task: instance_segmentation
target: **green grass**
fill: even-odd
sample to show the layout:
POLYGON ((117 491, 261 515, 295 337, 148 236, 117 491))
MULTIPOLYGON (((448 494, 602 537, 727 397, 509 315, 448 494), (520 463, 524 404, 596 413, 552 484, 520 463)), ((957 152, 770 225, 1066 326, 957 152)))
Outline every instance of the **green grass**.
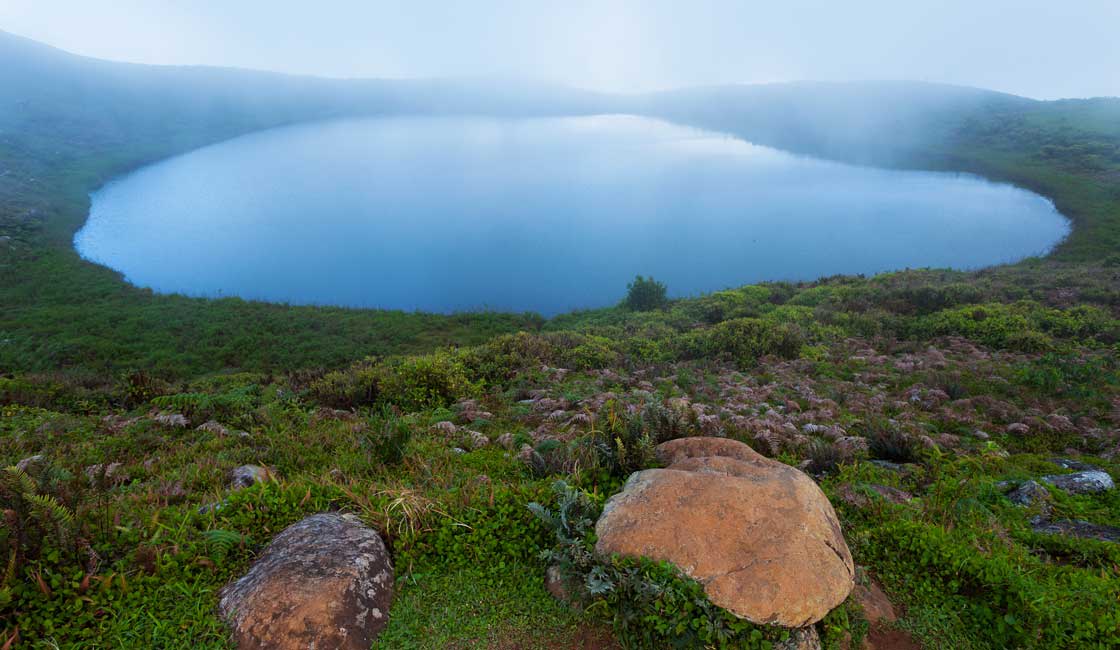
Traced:
POLYGON ((602 626, 589 617, 558 602, 547 593, 539 567, 513 565, 499 572, 476 569, 432 567, 418 570, 400 582, 389 626, 379 637, 374 647, 379 649, 412 648, 419 650, 513 648, 532 650, 572 647, 571 642, 583 629, 602 626))

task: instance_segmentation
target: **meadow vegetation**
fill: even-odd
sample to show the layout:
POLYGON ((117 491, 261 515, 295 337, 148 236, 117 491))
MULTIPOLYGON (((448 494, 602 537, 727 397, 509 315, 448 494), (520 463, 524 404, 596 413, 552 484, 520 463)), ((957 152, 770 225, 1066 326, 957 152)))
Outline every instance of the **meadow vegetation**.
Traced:
MULTIPOLYGON (((1120 526, 1120 490, 1072 495, 1043 482, 1047 497, 1024 507, 1007 497, 1023 481, 1070 473, 1070 460, 1120 476, 1120 103, 1111 100, 1039 103, 1004 100, 938 115, 918 147, 861 162, 977 172, 1044 192, 1074 221, 1072 235, 1049 256, 977 271, 906 270, 874 276, 764 283, 673 301, 653 279, 638 277, 616 306, 544 319, 532 314, 411 314, 154 295, 78 258, 69 245, 96 185, 137 164, 246 131, 323 115, 321 107, 273 113, 176 114, 176 120, 122 120, 105 97, 71 115, 39 98, 36 109, 0 115, 0 314, 0 562, 0 646, 7 648, 227 648, 230 641, 215 611, 218 589, 241 573, 277 532, 308 514, 330 510, 354 512, 380 531, 391 548, 399 582, 390 625, 377 644, 383 648, 776 647, 787 633, 745 623, 710 605, 700 588, 667 565, 599 558, 592 554, 596 513, 631 472, 656 465, 654 445, 689 435, 725 435, 812 474, 836 507, 863 580, 880 582, 902 615, 892 626, 933 649, 1102 649, 1120 647, 1120 546, 1102 539, 1040 532, 1038 521, 1120 526), (544 581, 548 565, 558 565, 578 600, 576 608, 552 599, 544 581), (252 487, 231 489, 228 472, 247 463, 268 469, 252 487)), ((674 116, 801 151, 845 158, 805 134, 768 131, 728 109, 717 118, 674 116)), ((876 631, 852 599, 817 625, 826 648, 851 648, 876 631)))

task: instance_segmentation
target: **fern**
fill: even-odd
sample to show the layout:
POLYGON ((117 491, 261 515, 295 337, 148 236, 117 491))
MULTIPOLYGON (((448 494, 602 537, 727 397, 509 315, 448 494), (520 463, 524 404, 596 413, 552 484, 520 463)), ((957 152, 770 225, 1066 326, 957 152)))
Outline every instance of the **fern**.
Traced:
POLYGON ((10 466, 5 468, 4 476, 5 480, 5 486, 14 491, 21 497, 28 494, 34 494, 38 491, 38 487, 35 481, 22 469, 16 466, 10 466))
POLYGON ((205 531, 203 535, 206 539, 217 551, 223 555, 228 554, 231 550, 244 544, 247 540, 246 536, 238 532, 219 529, 205 531))

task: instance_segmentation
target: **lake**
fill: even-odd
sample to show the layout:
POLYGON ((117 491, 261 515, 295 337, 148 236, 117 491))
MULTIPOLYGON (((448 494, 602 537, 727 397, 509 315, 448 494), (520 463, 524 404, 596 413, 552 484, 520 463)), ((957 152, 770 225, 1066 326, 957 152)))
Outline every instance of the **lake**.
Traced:
POLYGON ((667 284, 672 296, 691 295, 764 280, 809 280, 831 274, 873 273, 910 267, 975 268, 1044 253, 1068 233, 1068 221, 1043 197, 1015 187, 961 174, 881 170, 796 156, 724 135, 639 117, 614 115, 562 118, 391 117, 309 124, 256 133, 175 157, 114 180, 93 194, 90 218, 74 239, 81 256, 122 272, 128 281, 157 291, 198 296, 232 296, 281 302, 444 312, 483 309, 550 314, 617 303, 636 274, 651 275, 667 284))

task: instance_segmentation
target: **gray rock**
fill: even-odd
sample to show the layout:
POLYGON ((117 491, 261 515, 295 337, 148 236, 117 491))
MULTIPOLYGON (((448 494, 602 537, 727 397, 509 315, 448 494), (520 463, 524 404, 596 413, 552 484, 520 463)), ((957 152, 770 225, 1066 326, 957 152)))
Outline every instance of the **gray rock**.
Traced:
POLYGON ((25 472, 34 466, 45 464, 46 460, 44 454, 38 454, 19 460, 15 466, 20 470, 25 472))
POLYGON ((489 438, 484 434, 477 431, 469 430, 466 432, 468 436, 467 441, 469 447, 473 450, 484 448, 490 444, 489 438))
POLYGON ((884 460, 875 459, 870 461, 872 464, 881 468, 906 474, 913 470, 914 466, 912 463, 900 464, 884 460))
POLYGON ((96 464, 85 467, 83 471, 91 483, 103 482, 107 485, 113 486, 122 484, 128 481, 129 477, 122 470, 123 466, 119 461, 106 464, 96 464))
POLYGON ((219 436, 226 436, 230 435, 229 429, 215 420, 210 420, 196 427, 196 431, 200 431, 209 432, 219 436))
POLYGON ((1021 506, 1028 506, 1040 502, 1047 502, 1051 500, 1051 496, 1044 486, 1033 480, 1029 480, 1022 483, 1008 494, 1008 498, 1014 503, 1021 506))
POLYGON ((256 465, 243 465, 232 470, 229 475, 229 488, 235 490, 250 487, 256 483, 262 483, 272 479, 274 475, 268 468, 256 465))
POLYGON ((822 644, 818 633, 815 627, 804 627, 790 630, 790 638, 785 641, 775 645, 775 650, 822 650, 822 644))
POLYGON ((1101 471, 1097 467, 1083 462, 1065 458, 1051 458, 1050 462, 1065 469, 1077 471, 1101 471))
POLYGON ((219 612, 231 628, 234 642, 239 649, 305 650, 309 648, 328 648, 342 650, 368 650, 377 636, 387 626, 395 577, 388 550, 376 531, 366 526, 355 516, 322 512, 303 519, 278 534, 244 577, 222 589, 219 612))
POLYGON ((1037 533, 1062 535, 1120 543, 1120 528, 1111 526, 1095 524, 1082 520, 1057 520, 1051 521, 1037 516, 1031 521, 1032 529, 1037 533))
POLYGON ((172 428, 185 428, 189 426, 189 420, 181 414, 175 413, 158 413, 152 417, 152 420, 161 425, 172 428))
POLYGON ((1051 475, 1042 477, 1042 480, 1072 494, 1084 494, 1102 492, 1113 489, 1114 485, 1113 479, 1108 473, 1098 470, 1088 470, 1065 475, 1051 475))

